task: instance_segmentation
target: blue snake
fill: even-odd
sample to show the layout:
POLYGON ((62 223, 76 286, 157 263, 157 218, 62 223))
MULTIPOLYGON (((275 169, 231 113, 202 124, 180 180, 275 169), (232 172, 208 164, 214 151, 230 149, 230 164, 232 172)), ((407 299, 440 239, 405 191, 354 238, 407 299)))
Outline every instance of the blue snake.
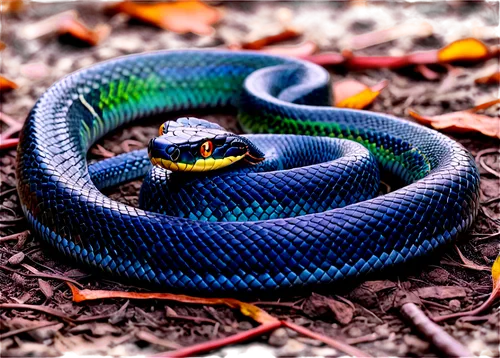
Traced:
POLYGON ((176 50, 133 55, 114 59, 71 74, 50 87, 35 104, 21 132, 17 167, 18 191, 24 212, 34 233, 62 254, 85 265, 122 277, 176 291, 231 294, 308 287, 361 277, 424 257, 449 243, 470 227, 478 211, 479 174, 472 157, 460 144, 435 131, 395 117, 374 112, 332 108, 328 72, 321 67, 299 60, 256 53, 207 50, 176 50), (239 137, 203 120, 185 118, 164 124, 147 150, 130 153, 89 166, 85 157, 90 146, 103 135, 133 120, 171 111, 222 108, 237 108, 239 122, 246 132, 269 133, 239 137), (140 197, 141 209, 119 203, 102 194, 100 189, 146 175, 140 197), (405 185, 388 194, 377 197, 379 168, 405 185))

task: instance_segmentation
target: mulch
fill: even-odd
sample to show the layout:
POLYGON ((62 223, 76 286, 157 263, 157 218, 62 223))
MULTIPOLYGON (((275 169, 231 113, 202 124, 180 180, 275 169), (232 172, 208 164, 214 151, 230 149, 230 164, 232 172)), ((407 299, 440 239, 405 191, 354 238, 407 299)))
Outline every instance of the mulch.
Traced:
MULTIPOLYGON (((2 356, 58 356, 67 352, 104 355, 149 355, 235 334, 252 328, 255 324, 238 312, 222 306, 191 305, 154 300, 138 301, 118 299, 74 303, 67 285, 57 275, 77 281, 86 288, 113 290, 148 290, 127 285, 73 264, 29 233, 15 189, 15 150, 0 151, 0 346, 2 356)), ((2 41, 8 45, 2 53, 1 72, 20 84, 17 90, 2 94, 0 111, 22 123, 38 96, 54 81, 75 70, 118 55, 168 48, 224 46, 239 41, 246 41, 276 32, 280 27, 277 15, 286 7, 293 15, 292 20, 303 28, 305 38, 316 41, 322 50, 340 50, 340 41, 350 35, 387 27, 414 18, 424 18, 434 26, 434 34, 425 38, 402 38, 361 50, 362 54, 373 55, 439 48, 474 27, 498 25, 498 4, 470 2, 458 3, 376 4, 369 9, 344 3, 266 3, 237 2, 223 4, 226 17, 211 36, 179 35, 132 21, 114 24, 112 35, 98 47, 75 46, 71 41, 50 36, 28 41, 19 36, 20 29, 50 15, 76 6, 84 21, 92 25, 110 20, 97 3, 90 5, 67 3, 30 5, 23 13, 2 16, 2 41)), ((485 161, 478 163, 481 175, 481 206, 478 217, 470 231, 459 240, 456 247, 448 247, 439 255, 400 270, 372 278, 368 281, 324 287, 314 292, 298 292, 281 297, 260 297, 260 306, 274 316, 340 340, 376 356, 435 356, 440 354, 401 316, 400 309, 405 302, 417 302, 428 316, 438 316, 477 307, 487 298, 492 289, 490 273, 487 269, 471 269, 470 263, 461 259, 459 253, 484 268, 490 267, 498 253, 500 214, 500 179, 483 167, 499 168, 498 140, 479 135, 452 135, 475 156, 482 155, 485 161)), ((448 71, 442 68, 434 69, 441 75, 437 81, 429 81, 410 69, 353 72, 332 68, 332 80, 337 81, 348 76, 371 86, 386 78, 390 84, 369 109, 405 117, 408 108, 430 115, 466 109, 498 97, 498 85, 474 85, 474 79, 497 62, 494 58, 490 62, 448 71)), ((480 316, 444 322, 441 327, 477 355, 498 356, 500 339, 499 306, 497 302, 480 316)), ((226 347, 215 354, 225 356, 237 353, 313 356, 334 356, 342 354, 317 341, 297 335, 294 331, 282 328, 238 347, 226 347)), ((175 116, 167 115, 114 131, 94 146, 89 153, 90 161, 142 147, 156 134, 159 123, 175 116)), ((137 206, 140 180, 106 191, 111 198, 137 206)), ((230 130, 241 132, 233 113, 203 113, 203 117, 220 123, 230 130)))

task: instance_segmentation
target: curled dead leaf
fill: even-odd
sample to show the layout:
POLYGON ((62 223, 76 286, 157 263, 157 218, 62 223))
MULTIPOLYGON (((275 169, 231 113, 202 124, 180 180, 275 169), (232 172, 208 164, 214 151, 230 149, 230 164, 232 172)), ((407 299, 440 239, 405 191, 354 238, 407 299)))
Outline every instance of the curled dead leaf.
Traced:
POLYGON ((200 1, 196 0, 190 1, 178 1, 166 3, 137 3, 129 1, 125 1, 112 6, 110 10, 124 13, 138 20, 154 25, 163 29, 183 34, 190 32, 201 35, 210 35, 214 30, 212 26, 222 18, 222 14, 219 10, 200 1))
POLYGON ((433 116, 423 116, 410 109, 408 111, 409 115, 416 119, 420 124, 430 125, 437 130, 445 129, 451 132, 462 133, 477 132, 495 138, 500 138, 500 118, 488 117, 490 116, 475 113, 473 113, 480 109, 484 109, 500 102, 500 99, 498 99, 487 103, 465 111, 459 111, 441 115, 433 116))
POLYGON ((351 79, 338 82, 333 85, 334 98, 336 107, 344 108, 361 109, 365 108, 375 100, 383 89, 387 86, 388 82, 387 81, 383 81, 371 87, 369 87, 358 81, 351 79))
POLYGON ((57 14, 37 22, 28 25, 20 30, 20 36, 27 40, 31 40, 56 33, 63 36, 69 36, 89 45, 93 46, 96 45, 106 38, 111 33, 111 27, 106 24, 99 24, 93 29, 91 29, 80 20, 78 13, 74 10, 69 10, 57 14))

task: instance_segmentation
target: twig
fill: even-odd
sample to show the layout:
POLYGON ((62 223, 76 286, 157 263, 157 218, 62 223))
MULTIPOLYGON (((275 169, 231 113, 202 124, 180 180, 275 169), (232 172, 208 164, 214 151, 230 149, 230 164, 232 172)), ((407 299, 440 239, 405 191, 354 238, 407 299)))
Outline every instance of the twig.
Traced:
POLYGON ((65 314, 65 313, 46 306, 33 305, 27 304, 9 303, 0 304, 0 309, 17 309, 30 310, 42 312, 62 319, 71 322, 75 322, 76 320, 65 314))
POLYGON ((154 356, 155 357, 185 357, 192 356, 226 346, 235 343, 239 343, 266 333, 278 328, 282 325, 282 321, 272 321, 274 322, 265 323, 252 329, 223 338, 202 343, 174 351, 165 352, 154 356))
POLYGON ((401 311, 404 316, 414 325, 416 329, 426 337, 444 356, 451 357, 473 357, 472 353, 464 346, 427 317, 414 303, 407 303, 402 306, 401 311))
POLYGON ((45 278, 64 281, 66 282, 70 282, 78 286, 82 287, 82 284, 70 278, 64 276, 47 274, 40 272, 32 274, 25 273, 8 267, 3 265, 0 265, 0 269, 18 274, 26 277, 39 278, 45 278))
POLYGON ((356 357, 372 357, 364 352, 348 344, 343 343, 332 338, 327 337, 323 335, 313 332, 306 328, 297 325, 291 322, 285 321, 281 321, 284 326, 289 328, 303 335, 308 337, 322 342, 351 356, 356 357))
POLYGON ((13 188, 6 190, 5 191, 0 193, 0 198, 5 196, 11 193, 16 191, 18 189, 14 187, 15 188, 13 188))
POLYGON ((2 237, 0 237, 0 242, 2 242, 18 240, 24 236, 28 237, 27 236, 31 233, 30 232, 29 230, 25 230, 25 231, 2 237))
POLYGON ((142 340, 151 344, 157 345, 172 349, 180 349, 183 347, 175 342, 171 342, 164 339, 162 339, 147 331, 138 331, 135 335, 138 339, 142 340))
POLYGON ((472 316, 476 315, 486 309, 494 302, 498 295, 500 291, 500 285, 497 285, 492 291, 490 295, 486 301, 478 307, 472 310, 468 311, 459 312, 447 315, 437 316, 432 317, 433 322, 441 322, 450 319, 462 317, 467 316, 472 316))
POLYGON ((490 272, 491 270, 489 267, 483 266, 477 264, 465 257, 459 249, 457 245, 454 245, 455 249, 457 252, 464 265, 464 267, 479 271, 485 271, 490 272))
POLYGON ((20 329, 10 331, 0 334, 0 340, 23 333, 24 333, 41 328, 42 328, 58 324, 60 324, 56 322, 47 322, 39 325, 35 325, 27 327, 19 328, 20 329))
POLYGON ((486 164, 486 163, 483 157, 481 157, 479 161, 481 167, 491 174, 499 178, 500 178, 500 173, 496 171, 486 164))
POLYGON ((375 333, 371 333, 360 337, 346 339, 346 343, 352 345, 356 345, 356 344, 372 342, 380 339, 385 338, 385 337, 378 335, 375 333))
POLYGON ((75 323, 81 323, 90 322, 103 319, 107 319, 111 317, 115 312, 109 312, 111 313, 107 313, 93 316, 80 316, 72 321, 75 323))

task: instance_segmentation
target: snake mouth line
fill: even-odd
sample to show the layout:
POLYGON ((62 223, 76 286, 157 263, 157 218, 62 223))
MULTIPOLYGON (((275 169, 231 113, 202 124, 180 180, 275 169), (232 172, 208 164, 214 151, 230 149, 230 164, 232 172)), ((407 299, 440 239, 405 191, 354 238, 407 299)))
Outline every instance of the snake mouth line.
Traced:
POLYGON ((153 156, 150 160, 153 165, 169 170, 174 171, 196 172, 200 172, 214 170, 222 168, 227 166, 245 157, 245 154, 238 156, 229 156, 224 158, 218 159, 211 158, 203 159, 199 159, 195 162, 190 164, 188 163, 174 162, 166 159, 154 157, 153 156))

